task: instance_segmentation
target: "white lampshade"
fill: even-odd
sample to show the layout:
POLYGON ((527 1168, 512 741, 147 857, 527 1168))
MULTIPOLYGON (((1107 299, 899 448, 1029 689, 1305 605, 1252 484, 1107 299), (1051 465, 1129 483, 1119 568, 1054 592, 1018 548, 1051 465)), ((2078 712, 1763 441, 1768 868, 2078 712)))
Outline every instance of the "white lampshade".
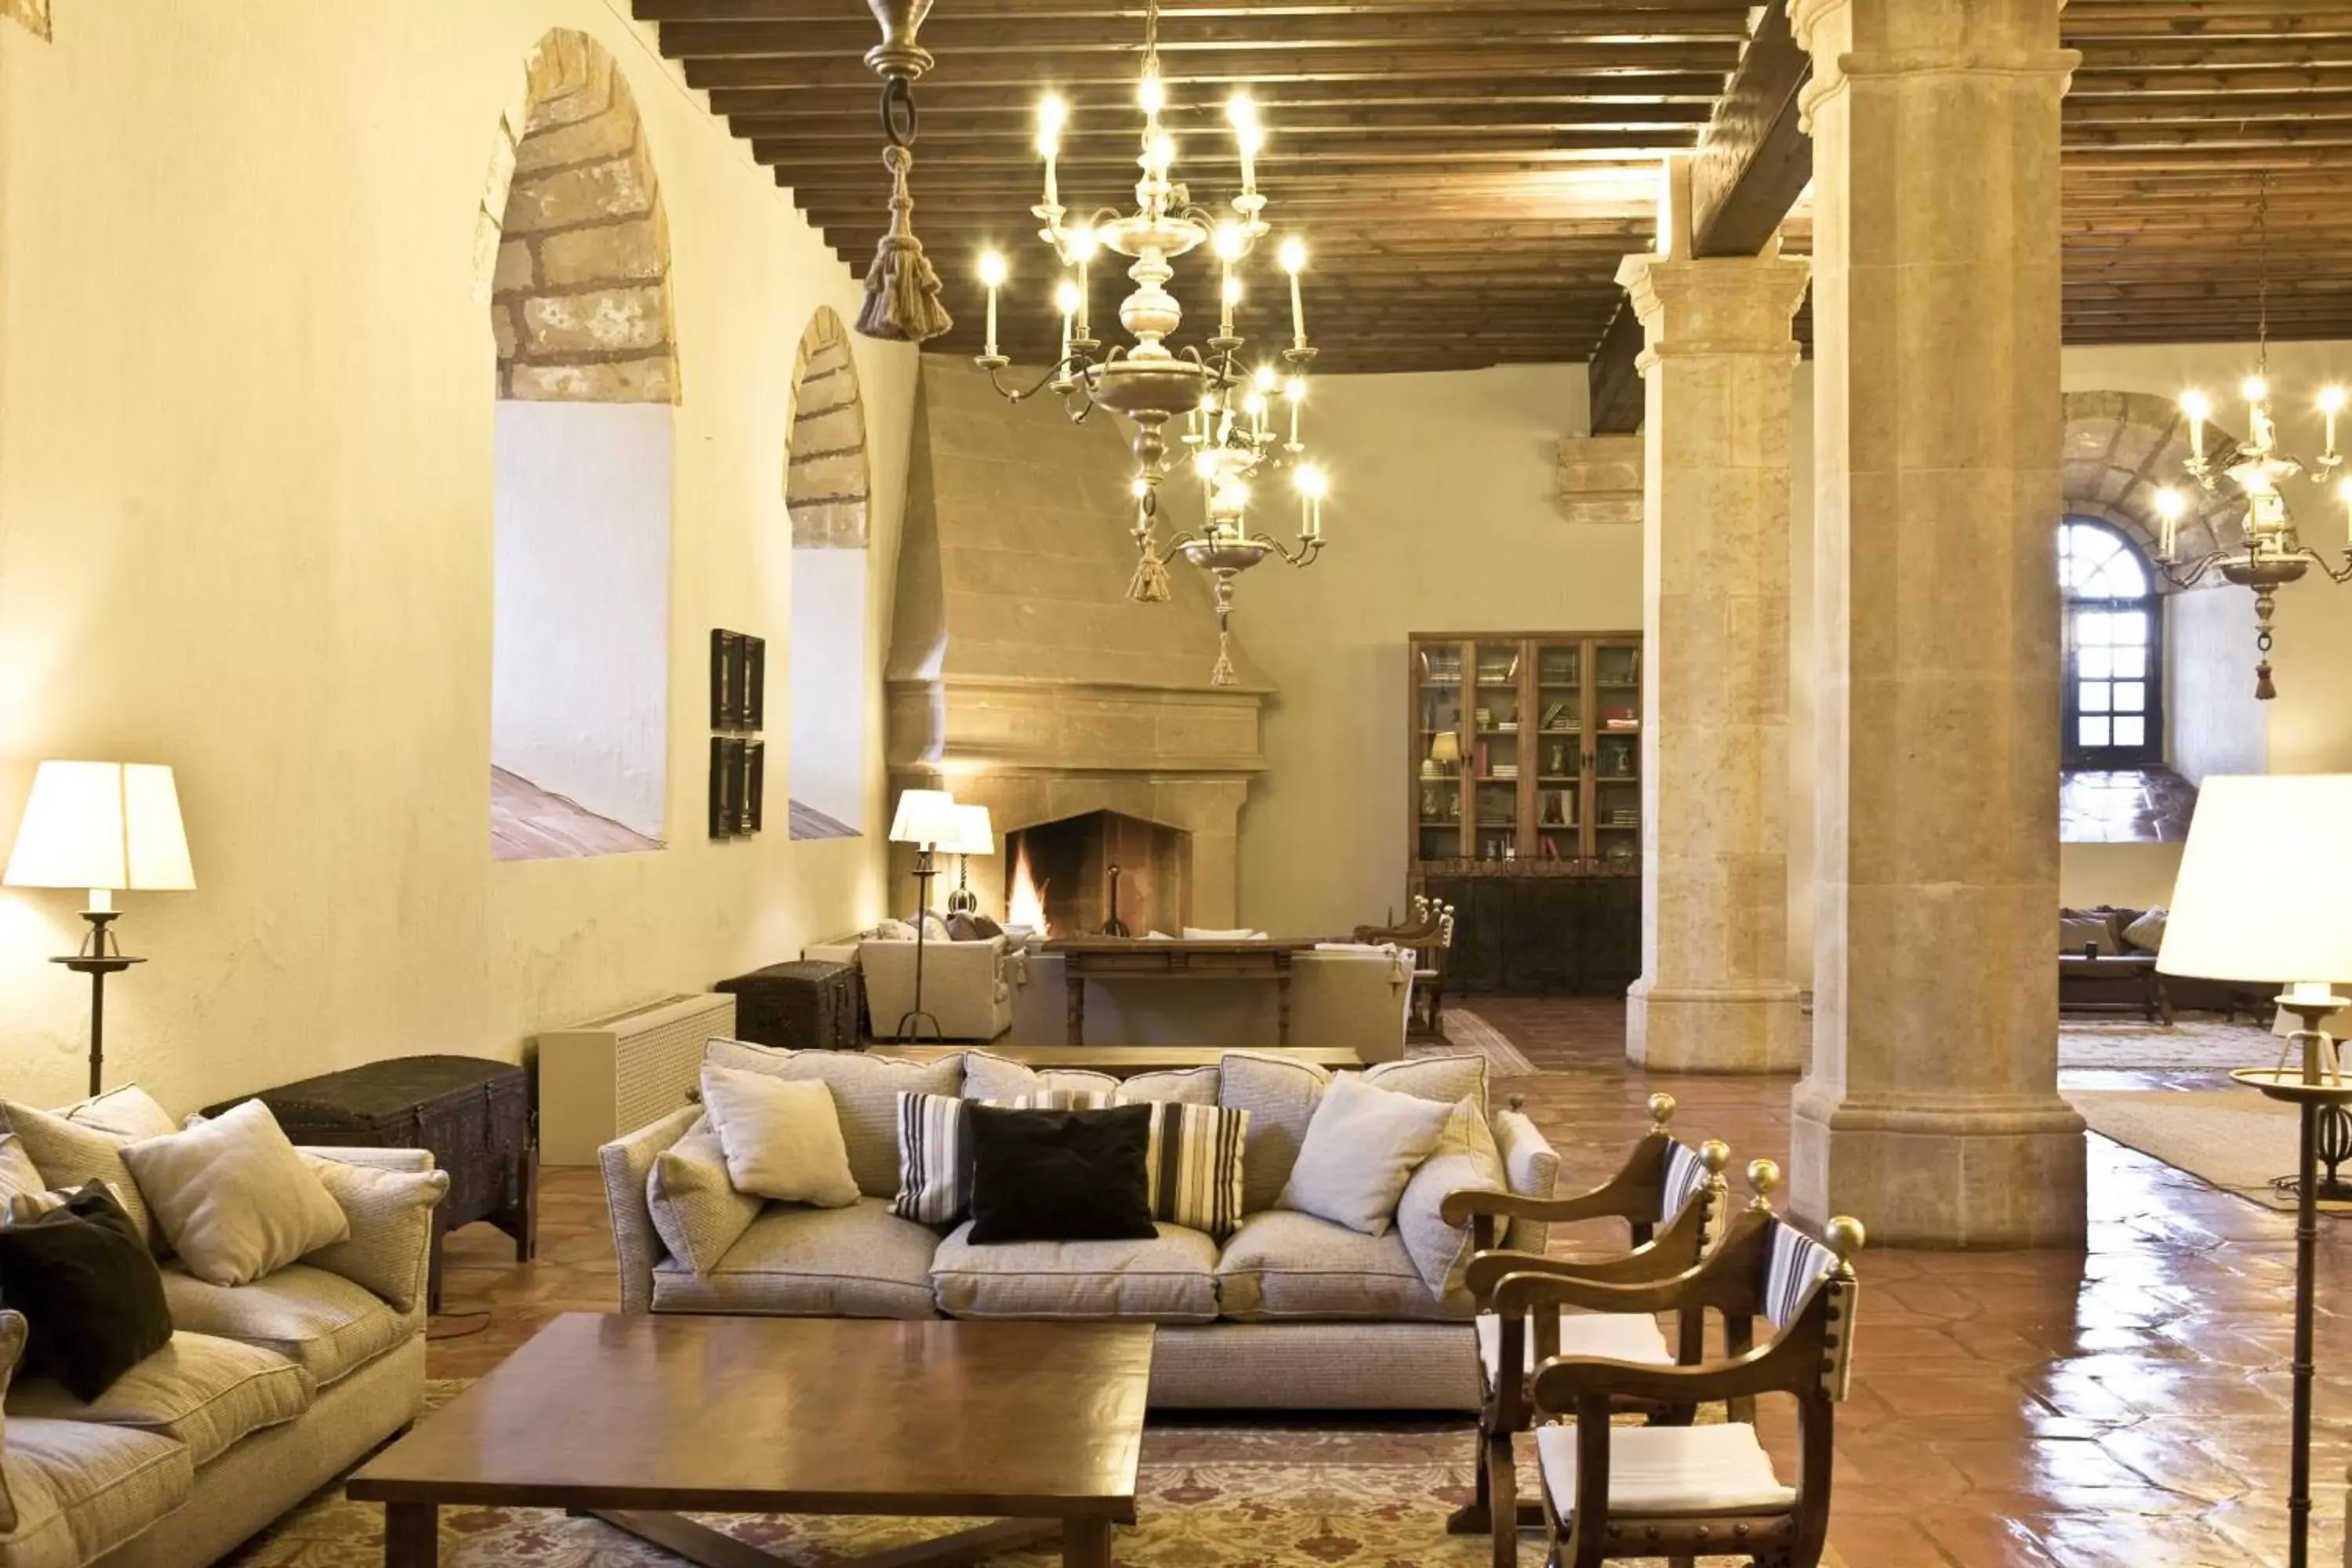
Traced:
POLYGON ((195 885, 172 769, 165 765, 47 760, 40 763, 4 878, 7 886, 146 890, 189 890, 195 885))
POLYGON ((955 829, 950 837, 939 841, 937 847, 940 851, 965 856, 992 856, 995 852, 995 841, 989 809, 983 805, 957 804, 953 809, 955 829))
POLYGON ((910 788, 901 792, 889 835, 891 841, 932 846, 942 845, 955 831, 955 803, 950 794, 945 791, 910 788))
POLYGON ((2352 922, 2345 903, 2352 892, 2352 774, 2210 776, 2201 784, 2172 900, 2157 967, 2168 974, 2260 984, 2352 982, 2352 922))

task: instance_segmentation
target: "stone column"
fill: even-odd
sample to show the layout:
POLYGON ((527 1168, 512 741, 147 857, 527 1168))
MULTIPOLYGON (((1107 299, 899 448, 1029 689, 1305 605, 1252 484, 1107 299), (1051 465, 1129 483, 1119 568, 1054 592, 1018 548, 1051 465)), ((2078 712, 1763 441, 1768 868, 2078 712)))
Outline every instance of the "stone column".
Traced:
POLYGON ((1627 1057, 1654 1069, 1675 1071, 1797 1071, 1803 1056, 1799 988, 1787 978, 1787 879, 1790 409, 1797 347, 1790 323, 1806 289, 1807 265, 1778 255, 1689 260, 1689 160, 1669 163, 1666 254, 1629 257, 1618 271, 1644 330, 1644 626, 1646 658, 1643 734, 1643 974, 1628 992, 1627 1057))
POLYGON ((1795 1093, 1793 1205, 1806 1217, 1861 1216, 1876 1242, 2011 1247, 2080 1243, 2085 1228, 2084 1124, 2055 1091, 2059 623, 2053 547, 2060 513, 2060 102, 2078 56, 2059 47, 2059 0, 1793 0, 1791 24, 1814 63, 1804 105, 1814 146, 1815 498, 1818 691, 1815 1016, 1811 1070, 1795 1093))

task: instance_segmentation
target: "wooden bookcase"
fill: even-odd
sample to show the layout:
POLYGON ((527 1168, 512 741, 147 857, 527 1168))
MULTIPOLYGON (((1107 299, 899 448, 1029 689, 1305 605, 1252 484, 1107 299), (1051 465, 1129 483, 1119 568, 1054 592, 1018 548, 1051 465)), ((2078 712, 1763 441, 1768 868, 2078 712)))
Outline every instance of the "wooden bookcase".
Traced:
POLYGON ((1412 809, 1408 872, 1414 877, 1503 864, 1569 874, 1595 869, 1637 870, 1640 857, 1642 639, 1638 633, 1419 634, 1412 637, 1409 661, 1408 784, 1412 809))
POLYGON ((1448 966, 1448 988, 1469 992, 1607 994, 1622 991, 1639 973, 1643 644, 1640 633, 1422 633, 1411 638, 1408 675, 1408 884, 1454 906, 1457 935, 1448 966))

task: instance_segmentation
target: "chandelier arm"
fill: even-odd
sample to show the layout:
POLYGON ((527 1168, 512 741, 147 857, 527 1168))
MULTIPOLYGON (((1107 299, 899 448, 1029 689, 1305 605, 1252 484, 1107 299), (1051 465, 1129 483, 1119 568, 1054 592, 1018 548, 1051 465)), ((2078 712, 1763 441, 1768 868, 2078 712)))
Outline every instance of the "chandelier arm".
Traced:
POLYGON ((2158 572, 2178 589, 2187 590, 2195 586, 2215 567, 2231 557, 2232 552, 2214 552, 2185 565, 2170 563, 2157 562, 2158 572))
POLYGON ((2305 553, 2336 584, 2340 585, 2352 582, 2352 546, 2347 546, 2343 552, 2343 563, 2340 569, 2331 564, 2317 551, 2305 548, 2305 553))
POLYGON ((1034 384, 1025 388, 1007 388, 1003 384, 1000 374, 1007 362, 989 363, 984 359, 977 362, 988 374, 993 389, 1009 403, 1017 404, 1028 400, 1055 384, 1066 369, 1076 371, 1082 377, 1087 363, 1079 356, 1072 355, 1065 358, 1045 371, 1034 384))
POLYGON ((1248 542, 1270 549, 1287 564, 1296 567, 1304 567, 1311 564, 1319 553, 1323 542, 1319 539, 1302 540, 1298 548, 1295 552, 1285 546, 1279 540, 1266 534, 1248 535, 1248 542))

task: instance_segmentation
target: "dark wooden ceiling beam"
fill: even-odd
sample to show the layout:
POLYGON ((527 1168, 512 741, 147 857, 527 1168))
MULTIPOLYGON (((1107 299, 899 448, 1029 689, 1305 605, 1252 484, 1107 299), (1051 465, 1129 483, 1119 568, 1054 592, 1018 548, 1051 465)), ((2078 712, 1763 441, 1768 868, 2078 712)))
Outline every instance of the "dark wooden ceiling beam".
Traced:
POLYGON ((1799 126, 1799 95, 1811 75, 1811 60, 1790 33, 1785 0, 1769 0, 1759 16, 1758 27, 1710 122, 1692 167, 1693 251, 1699 257, 1756 256, 1766 247, 1812 177, 1812 142, 1799 126))
MULTIPOLYGON (((1359 174, 1416 165, 1426 175, 1480 171, 1537 172, 1576 166, 1581 161, 1567 154, 1613 153, 1627 161, 1653 161, 1662 148, 1687 147, 1696 140, 1696 128, 1675 128, 1637 139, 1612 131, 1562 131, 1522 137, 1507 147, 1496 147, 1491 138, 1474 133, 1456 138, 1425 135, 1286 143, 1257 156, 1261 188, 1276 193, 1292 171, 1325 170, 1359 174)), ((935 178, 942 173, 1041 171, 1043 165, 1032 151, 1015 142, 984 143, 926 138, 921 144, 918 167, 935 178)), ((803 170, 853 168, 864 174, 877 165, 874 145, 799 139, 754 138, 750 145, 757 162, 803 170)), ((1131 184, 1137 162, 1137 148, 1087 142, 1066 147, 1058 163, 1066 183, 1088 172, 1118 172, 1115 176, 1131 184)), ((1197 184, 1204 169, 1238 182, 1238 153, 1233 146, 1204 142, 1182 147, 1175 175, 1197 184)))
MULTIPOLYGON (((1240 49, 1177 57, 1164 63, 1163 76, 1172 90, 1197 84, 1221 88, 1256 83, 1453 81, 1473 84, 1494 74, 1497 58, 1493 52, 1461 47, 1342 50, 1240 49)), ((1588 74, 1626 79, 1643 74, 1681 76, 1709 69, 1727 73, 1737 62, 1734 44, 1524 44, 1512 47, 1512 69, 1524 73, 1571 77, 1588 74)), ((1117 54, 1016 55, 954 58, 936 67, 938 83, 986 86, 1026 93, 1080 87, 1134 87, 1135 61, 1117 54)), ((874 79, 857 54, 817 59, 695 58, 684 61, 688 86, 698 89, 766 88, 801 91, 872 86, 874 79)))
MULTIPOLYGON (((1298 141, 1409 133, 1485 139, 1501 131, 1517 139, 1589 130, 1687 136, 1707 121, 1707 106, 1699 102, 1633 105, 1563 101, 1549 103, 1502 103, 1303 110, 1267 119, 1270 157, 1298 141)), ((1036 134, 1032 115, 943 115, 926 104, 921 110, 922 145, 1008 146, 1032 156, 1036 134)), ((740 114, 729 117, 730 130, 744 139, 792 140, 810 144, 853 143, 871 148, 874 129, 847 115, 740 114)), ((1126 117, 1123 122, 1077 122, 1063 135, 1065 148, 1116 143, 1132 158, 1140 141, 1140 117, 1126 117)), ((1224 125, 1175 123, 1169 127, 1188 151, 1199 137, 1223 138, 1224 125)))
POLYGON ((1631 304, 1621 293, 1619 302, 1588 359, 1589 430, 1595 435, 1629 433, 1640 427, 1643 417, 1644 396, 1636 362, 1643 344, 1643 331, 1631 304))
MULTIPOLYGON (((1436 8, 1427 0, 1276 0, 1263 5, 1256 0, 1168 0, 1159 7, 1163 28, 1243 18, 1278 22, 1304 19, 1378 16, 1423 17, 1436 8)), ((1486 17, 1543 16, 1574 19, 1605 16, 1620 17, 1622 26, 1646 14, 1703 14, 1738 18, 1746 11, 1746 0, 1448 0, 1443 10, 1459 18, 1464 31, 1475 30, 1486 17)), ((846 7, 838 0, 634 0, 633 12, 640 21, 703 20, 730 22, 839 23, 846 7)), ((952 16, 964 21, 979 19, 1018 25, 1043 19, 1083 19, 1141 35, 1148 11, 1140 0, 1121 4, 1096 4, 1079 0, 953 0, 952 16)))
MULTIPOLYGON (((1711 108, 1724 79, 1720 70, 1646 75, 1622 82, 1607 77, 1538 78, 1494 76, 1432 86, 1378 82, 1269 84, 1252 90, 1270 130, 1279 137, 1286 115, 1349 110, 1565 105, 1650 107, 1668 103, 1711 108)), ((726 88, 710 89, 710 108, 719 115, 871 119, 875 84, 870 80, 835 88, 726 88)), ((1003 85, 965 85, 930 76, 918 90, 925 125, 959 121, 966 117, 1001 119, 1030 130, 1035 121, 1036 98, 1009 92, 1003 85)), ((1098 121, 1139 130, 1131 80, 1085 89, 1056 88, 1071 110, 1070 134, 1087 134, 1098 121)), ((1222 126, 1225 94, 1190 94, 1172 90, 1167 113, 1171 125, 1222 126)))

